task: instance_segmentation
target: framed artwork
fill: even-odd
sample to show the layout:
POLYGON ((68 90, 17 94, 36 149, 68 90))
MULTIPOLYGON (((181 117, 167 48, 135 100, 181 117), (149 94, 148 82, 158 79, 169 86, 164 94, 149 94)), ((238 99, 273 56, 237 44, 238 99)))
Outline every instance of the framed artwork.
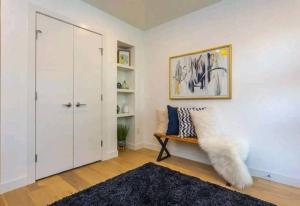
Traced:
POLYGON ((118 63, 123 65, 130 66, 130 51, 128 50, 118 50, 118 63))
POLYGON ((232 46, 229 45, 222 46, 213 48, 175 56, 169 58, 169 98, 174 100, 179 99, 231 99, 231 95, 232 91, 231 86, 232 52, 232 46))

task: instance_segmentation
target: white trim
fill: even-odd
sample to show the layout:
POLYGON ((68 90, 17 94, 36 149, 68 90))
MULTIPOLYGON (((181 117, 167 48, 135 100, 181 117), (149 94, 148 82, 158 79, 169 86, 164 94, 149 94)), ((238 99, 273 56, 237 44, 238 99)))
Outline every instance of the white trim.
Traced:
POLYGON ((117 89, 117 92, 120 93, 131 93, 129 94, 133 93, 131 94, 135 93, 135 90, 131 89, 117 89))
POLYGON ((28 179, 35 182, 35 29, 35 13, 37 8, 30 4, 29 6, 28 23, 28 53, 29 51, 28 60, 28 75, 27 79, 28 83, 27 82, 28 87, 27 98, 28 103, 27 132, 28 130, 27 137, 28 135, 27 142, 27 147, 28 151, 27 156, 27 171, 28 179))
POLYGON ((103 156, 101 157, 103 157, 103 161, 108 160, 113 158, 118 157, 118 150, 113 151, 104 153, 103 152, 103 156))
POLYGON ((144 148, 144 144, 142 143, 133 143, 127 142, 126 145, 127 148, 134 150, 138 150, 144 148))
POLYGON ((29 181, 28 183, 28 178, 26 176, 22 176, 22 177, 17 178, 11 181, 2 183, 0 186, 0 194, 2 194, 9 191, 14 190, 16 188, 22 187, 27 185, 31 183, 29 181))
POLYGON ((252 176, 257 177, 271 181, 296 187, 300 187, 300 179, 298 179, 274 173, 261 170, 250 168, 249 169, 249 170, 252 176))
POLYGON ((144 148, 157 151, 160 151, 161 147, 162 146, 157 145, 159 144, 145 143, 144 146, 144 148))
POLYGON ((131 117, 135 116, 135 114, 133 113, 119 113, 118 115, 117 113, 117 118, 131 117))
POLYGON ((133 71, 134 69, 134 67, 133 66, 129 66, 120 64, 117 64, 117 68, 119 69, 133 71))

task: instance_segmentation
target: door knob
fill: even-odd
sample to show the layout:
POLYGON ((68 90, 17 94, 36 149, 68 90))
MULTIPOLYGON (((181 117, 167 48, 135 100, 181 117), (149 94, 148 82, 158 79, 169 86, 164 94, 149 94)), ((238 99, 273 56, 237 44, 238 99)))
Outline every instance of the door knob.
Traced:
POLYGON ((73 106, 72 105, 70 102, 66 104, 63 104, 63 106, 68 107, 68 108, 73 106))
POLYGON ((79 102, 77 102, 76 105, 76 107, 85 106, 86 106, 86 104, 82 104, 79 102))

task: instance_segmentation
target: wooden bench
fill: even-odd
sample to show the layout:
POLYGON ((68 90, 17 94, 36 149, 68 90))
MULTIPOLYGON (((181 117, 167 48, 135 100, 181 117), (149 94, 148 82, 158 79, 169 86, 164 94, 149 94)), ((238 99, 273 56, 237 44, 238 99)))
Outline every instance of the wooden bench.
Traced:
POLYGON ((161 161, 170 157, 172 156, 170 154, 166 147, 169 140, 180 142, 182 142, 194 144, 198 144, 198 140, 197 137, 190 137, 182 138, 178 137, 175 135, 168 135, 159 133, 155 133, 154 136, 157 139, 161 146, 162 147, 157 158, 157 161, 161 161), (165 151, 166 155, 164 157, 163 154, 165 151))
MULTIPOLYGON (((198 140, 197 137, 193 137, 183 138, 178 137, 175 135, 168 135, 159 133, 155 133, 154 136, 158 140, 162 147, 157 158, 157 161, 161 161, 170 157, 172 156, 170 154, 166 147, 169 140, 173 140, 173 141, 189 143, 194 144, 198 144, 198 140), (163 153, 166 152, 166 156, 163 157, 163 153)), ((226 185, 230 187, 233 186, 228 182, 226 180, 226 185)))

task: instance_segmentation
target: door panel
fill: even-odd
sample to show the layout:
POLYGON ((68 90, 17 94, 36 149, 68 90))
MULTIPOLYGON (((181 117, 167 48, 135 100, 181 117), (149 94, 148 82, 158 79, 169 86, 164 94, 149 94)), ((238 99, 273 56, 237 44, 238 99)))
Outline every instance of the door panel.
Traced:
POLYGON ((36 179, 38 179, 73 168, 73 82, 73 26, 45 16, 37 13, 37 30, 41 30, 36 43, 36 88, 38 96, 36 104, 36 152, 38 156, 38 160, 36 166, 36 179), (72 104, 69 108, 62 104, 72 104))
POLYGON ((74 104, 79 103, 83 105, 74 106, 74 166, 76 167, 96 161, 101 160, 101 75, 102 57, 100 48, 102 48, 102 36, 85 30, 80 28, 74 28, 74 104))

